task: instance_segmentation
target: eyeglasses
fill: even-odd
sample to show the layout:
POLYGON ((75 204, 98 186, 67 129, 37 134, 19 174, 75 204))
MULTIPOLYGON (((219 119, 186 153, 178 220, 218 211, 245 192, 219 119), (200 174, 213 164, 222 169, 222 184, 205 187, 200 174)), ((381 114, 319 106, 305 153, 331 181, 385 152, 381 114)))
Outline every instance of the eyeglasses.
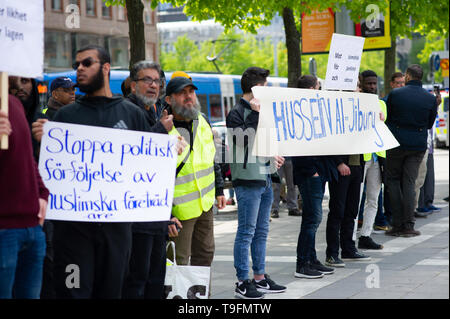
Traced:
POLYGON ((94 60, 90 57, 87 58, 81 61, 78 61, 74 62, 72 66, 74 70, 77 70, 80 64, 87 68, 91 66, 92 64, 96 63, 100 63, 100 61, 96 60, 94 60))
POLYGON ((144 77, 136 80, 137 81, 142 81, 146 83, 147 84, 152 85, 153 83, 157 83, 155 84, 160 85, 161 83, 161 79, 154 79, 150 77, 144 77))

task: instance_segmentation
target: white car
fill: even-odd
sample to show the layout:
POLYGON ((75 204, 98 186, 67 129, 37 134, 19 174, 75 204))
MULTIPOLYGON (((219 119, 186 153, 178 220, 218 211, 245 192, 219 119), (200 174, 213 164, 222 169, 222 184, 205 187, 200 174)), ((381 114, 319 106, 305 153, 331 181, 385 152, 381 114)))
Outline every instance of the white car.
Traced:
POLYGON ((436 147, 441 148, 449 146, 449 132, 448 128, 449 124, 449 94, 445 92, 441 92, 442 101, 438 108, 435 125, 435 134, 434 139, 436 147))

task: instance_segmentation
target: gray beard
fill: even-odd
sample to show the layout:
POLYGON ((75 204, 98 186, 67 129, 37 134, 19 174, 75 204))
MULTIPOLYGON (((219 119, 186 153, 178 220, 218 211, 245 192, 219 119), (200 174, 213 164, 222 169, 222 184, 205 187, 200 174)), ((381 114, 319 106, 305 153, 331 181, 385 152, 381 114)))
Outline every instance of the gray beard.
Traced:
POLYGON ((148 97, 143 94, 138 93, 137 90, 135 94, 137 98, 141 100, 144 104, 148 106, 152 106, 156 103, 157 99, 156 98, 152 98, 148 97))
POLYGON ((194 120, 198 118, 198 114, 200 113, 200 105, 198 99, 196 99, 194 106, 194 108, 190 109, 187 108, 182 105, 178 104, 177 104, 175 100, 171 98, 171 103, 172 111, 187 120, 194 120))

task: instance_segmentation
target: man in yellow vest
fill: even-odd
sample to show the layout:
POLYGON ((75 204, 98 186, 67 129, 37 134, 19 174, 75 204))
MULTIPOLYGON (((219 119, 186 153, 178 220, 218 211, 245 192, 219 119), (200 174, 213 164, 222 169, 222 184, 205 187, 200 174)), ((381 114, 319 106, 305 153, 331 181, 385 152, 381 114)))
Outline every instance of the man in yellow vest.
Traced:
POLYGON ((214 163, 215 153, 215 146, 211 126, 200 111, 200 106, 195 92, 197 88, 189 78, 183 77, 176 77, 170 80, 166 88, 166 96, 165 100, 169 106, 173 116, 174 127, 168 134, 183 136, 189 146, 178 156, 172 213, 174 217, 175 224, 169 226, 169 235, 176 244, 176 262, 181 265, 189 264, 199 266, 210 266, 214 257, 213 206, 216 199, 219 210, 225 208, 226 202, 223 193, 223 182, 219 165, 214 163), (181 231, 176 230, 178 225, 181 231))
MULTIPOLYGON (((383 245, 375 243, 370 236, 371 235, 378 207, 378 199, 382 184, 382 170, 384 167, 384 161, 386 157, 386 152, 384 151, 373 153, 368 153, 363 155, 364 161, 363 185, 366 181, 366 198, 365 203, 361 202, 360 205, 364 205, 364 214, 363 223, 358 243, 358 248, 363 249, 371 249, 378 250, 383 248, 383 245)), ((371 70, 367 70, 361 73, 361 87, 363 93, 377 94, 377 76, 375 72, 371 70)), ((386 105, 383 100, 379 100, 381 110, 386 118, 386 105)))

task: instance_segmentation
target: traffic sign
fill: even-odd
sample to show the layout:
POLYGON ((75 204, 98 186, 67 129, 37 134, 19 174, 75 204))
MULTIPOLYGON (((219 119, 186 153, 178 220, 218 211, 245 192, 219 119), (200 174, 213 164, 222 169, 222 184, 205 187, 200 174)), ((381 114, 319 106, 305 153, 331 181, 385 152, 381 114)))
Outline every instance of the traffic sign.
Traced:
POLYGON ((440 63, 441 61, 439 55, 436 55, 434 59, 434 65, 435 71, 438 71, 440 67, 440 63))

